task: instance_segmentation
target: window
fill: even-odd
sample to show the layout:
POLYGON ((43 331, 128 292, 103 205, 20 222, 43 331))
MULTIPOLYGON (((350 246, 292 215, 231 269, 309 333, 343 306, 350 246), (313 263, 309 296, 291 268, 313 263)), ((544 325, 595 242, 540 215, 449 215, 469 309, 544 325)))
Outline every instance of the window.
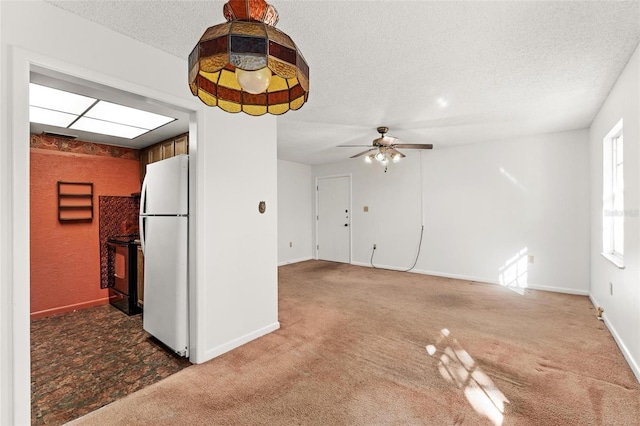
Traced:
POLYGON ((623 124, 621 119, 603 140, 603 255, 620 268, 624 267, 624 219, 625 215, 624 204, 624 172, 623 149, 623 124))

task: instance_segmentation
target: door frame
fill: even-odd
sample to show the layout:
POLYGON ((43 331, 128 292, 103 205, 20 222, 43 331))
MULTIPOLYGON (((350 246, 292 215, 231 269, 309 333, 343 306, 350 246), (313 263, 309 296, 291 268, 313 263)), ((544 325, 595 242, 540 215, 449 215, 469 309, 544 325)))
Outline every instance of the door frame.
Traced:
POLYGON ((319 206, 319 191, 318 191, 320 179, 336 178, 341 177, 348 177, 349 203, 349 212, 350 216, 349 229, 349 264, 351 264, 353 257, 352 253, 353 247, 352 240, 353 242, 353 224, 354 220, 352 203, 353 205, 352 177, 352 173, 346 173, 342 174, 316 176, 315 181, 315 189, 314 193, 315 195, 314 230, 314 256, 315 260, 319 260, 318 239, 318 228, 319 206))
POLYGON ((198 167, 198 129, 204 124, 202 110, 195 107, 193 103, 164 92, 80 66, 20 47, 10 45, 7 54, 7 65, 1 65, 9 75, 0 84, 3 94, 2 105, 8 127, 0 129, 0 139, 4 142, 0 152, 0 189, 4 203, 0 209, 0 255, 0 276, 2 283, 0 290, 0 357, 2 361, 0 368, 0 419, 10 419, 13 424, 30 424, 31 408, 30 375, 30 216, 29 212, 30 198, 30 182, 29 113, 28 102, 30 71, 35 68, 46 69, 149 98, 190 113, 189 132, 190 137, 189 152, 191 159, 189 175, 192 180, 190 203, 191 218, 189 251, 191 255, 189 262, 190 346, 196 347, 202 340, 198 326, 199 314, 197 299, 197 248, 195 236, 197 205, 195 201, 198 175, 202 169, 198 167))

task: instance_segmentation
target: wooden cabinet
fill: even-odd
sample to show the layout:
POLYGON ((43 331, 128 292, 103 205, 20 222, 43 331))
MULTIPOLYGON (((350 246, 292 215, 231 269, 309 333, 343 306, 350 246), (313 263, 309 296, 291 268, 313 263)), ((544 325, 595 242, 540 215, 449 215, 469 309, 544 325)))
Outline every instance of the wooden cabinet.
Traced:
POLYGON ((174 145, 175 155, 188 154, 188 137, 187 135, 183 135, 175 139, 174 145))
POLYGON ((151 163, 161 160, 165 158, 170 158, 163 156, 163 142, 150 146, 141 150, 140 153, 140 179, 142 183, 146 174, 146 166, 151 163))
POLYGON ((157 144, 150 147, 149 150, 149 163, 153 163, 154 162, 159 161, 165 158, 163 155, 163 147, 162 142, 161 144, 157 144))
POLYGON ((146 174, 146 167, 148 164, 182 154, 188 154, 188 134, 183 134, 167 140, 150 146, 141 150, 140 153, 140 180, 143 181, 146 174))
POLYGON ((140 160, 139 158, 140 166, 140 182, 142 183, 146 174, 146 167, 149 162, 149 153, 147 149, 142 149, 140 152, 140 160))
POLYGON ((175 155, 175 142, 172 140, 161 143, 162 155, 162 159, 164 159, 172 157, 175 155))

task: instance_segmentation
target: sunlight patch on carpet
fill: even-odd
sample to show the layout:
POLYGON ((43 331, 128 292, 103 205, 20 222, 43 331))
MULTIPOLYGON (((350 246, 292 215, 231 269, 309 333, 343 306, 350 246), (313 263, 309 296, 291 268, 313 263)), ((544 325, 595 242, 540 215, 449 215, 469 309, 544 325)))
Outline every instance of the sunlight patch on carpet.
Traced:
POLYGON ((435 344, 430 344, 426 346, 427 353, 431 356, 440 359, 437 366, 440 374, 446 381, 454 385, 463 392, 467 400, 476 412, 490 420, 494 426, 502 426, 504 419, 505 403, 509 403, 508 399, 496 386, 488 375, 482 371, 468 352, 464 350, 455 338, 451 337, 450 331, 446 328, 441 330, 440 335, 435 344))

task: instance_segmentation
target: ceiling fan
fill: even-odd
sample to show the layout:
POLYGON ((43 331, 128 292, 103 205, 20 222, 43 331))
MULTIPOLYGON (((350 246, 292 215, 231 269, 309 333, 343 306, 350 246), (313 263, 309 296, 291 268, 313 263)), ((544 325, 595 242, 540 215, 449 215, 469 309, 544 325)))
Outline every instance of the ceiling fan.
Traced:
POLYGON ((390 161, 397 162, 406 156, 396 148, 407 149, 433 149, 433 144, 408 144, 399 142, 397 138, 385 134, 389 131, 388 127, 378 127, 377 130, 380 134, 379 138, 374 139, 372 145, 338 145, 338 147, 370 147, 367 150, 352 156, 349 158, 356 158, 364 156, 367 163, 372 163, 374 159, 384 166, 388 165, 390 161))

